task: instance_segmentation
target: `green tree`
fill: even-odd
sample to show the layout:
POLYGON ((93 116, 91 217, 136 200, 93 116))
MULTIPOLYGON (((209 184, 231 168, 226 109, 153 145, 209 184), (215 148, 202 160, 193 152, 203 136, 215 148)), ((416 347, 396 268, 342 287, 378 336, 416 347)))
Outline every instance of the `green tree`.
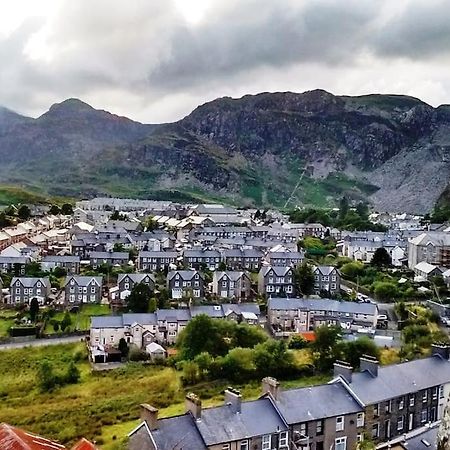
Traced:
POLYGON ((384 267, 390 266, 392 263, 392 259, 388 252, 384 247, 379 247, 381 248, 376 249, 370 262, 371 265, 379 268, 384 267))
POLYGON ((72 324, 72 320, 69 312, 67 311, 66 311, 60 323, 60 327, 63 332, 67 330, 70 326, 72 324))
POLYGON ((7 216, 5 213, 6 212, 0 212, 0 228, 2 228, 10 226, 12 223, 12 222, 7 216))
POLYGON ((344 219, 346 217, 349 210, 349 202, 347 197, 345 196, 343 196, 340 201, 339 206, 339 217, 340 219, 344 219))
POLYGON ((72 384, 77 384, 80 379, 80 372, 79 370, 73 361, 71 361, 68 366, 67 371, 64 378, 65 383, 72 384))
POLYGON ((121 351, 122 357, 127 357, 129 352, 129 347, 125 339, 123 338, 122 338, 119 340, 118 349, 121 351))
POLYGON ((352 280, 356 280, 357 276, 363 275, 364 273, 364 265, 360 262, 354 261, 356 262, 350 262, 346 263, 341 267, 340 271, 343 276, 352 280))
POLYGON ((17 214, 20 219, 24 221, 28 220, 31 216, 31 212, 28 206, 26 205, 22 205, 18 210, 17 214))
POLYGON ((198 365, 193 361, 185 361, 183 364, 182 380, 185 385, 192 385, 198 383, 200 380, 200 373, 198 365))
POLYGON ((315 334, 316 339, 312 344, 314 364, 319 371, 325 373, 331 370, 335 361, 340 358, 341 354, 342 330, 338 327, 329 327, 325 325, 317 328, 315 334))
POLYGON ((306 296, 312 294, 314 290, 315 278, 314 274, 313 269, 307 262, 303 262, 303 263, 299 265, 295 268, 294 275, 295 284, 297 292, 301 294, 306 296))
POLYGON ((289 341, 288 345, 289 349, 301 349, 305 348, 309 345, 308 344, 307 340, 300 335, 293 335, 289 341))
POLYGON ((73 215, 73 207, 72 205, 68 203, 64 203, 61 208, 61 213, 64 215, 73 215))
POLYGON ((390 282, 378 281, 373 284, 374 289, 374 293, 377 299, 384 302, 396 300, 394 299, 398 297, 398 288, 394 283, 390 282))
POLYGON ((47 392, 52 390, 58 383, 58 379, 51 364, 46 360, 45 360, 40 363, 37 374, 37 379, 39 387, 42 392, 47 392))
POLYGON ((154 297, 152 297, 149 302, 149 307, 148 309, 149 313, 153 313, 157 310, 158 306, 158 300, 154 297))
POLYGON ((60 328, 60 323, 58 321, 54 320, 52 323, 53 330, 56 332, 58 332, 60 328))
POLYGON ((359 338, 354 341, 347 342, 342 346, 343 350, 343 359, 347 362, 354 368, 358 368, 360 364, 360 358, 364 355, 372 356, 378 359, 379 355, 379 350, 374 341, 368 337, 364 336, 359 338))
POLYGON ((124 248, 123 244, 119 243, 115 243, 113 247, 113 251, 116 252, 124 252, 125 249, 124 248))
POLYGON ((148 285, 144 283, 136 283, 133 287, 129 295, 126 300, 128 310, 135 313, 144 313, 148 312, 149 308, 149 301, 152 295, 152 291, 148 285))
POLYGON ((33 322, 36 322, 39 312, 39 303, 37 299, 38 298, 33 297, 30 302, 29 311, 30 316, 30 320, 33 322))
POLYGON ((52 205, 49 209, 49 214, 54 215, 59 215, 61 212, 61 210, 58 205, 52 205))

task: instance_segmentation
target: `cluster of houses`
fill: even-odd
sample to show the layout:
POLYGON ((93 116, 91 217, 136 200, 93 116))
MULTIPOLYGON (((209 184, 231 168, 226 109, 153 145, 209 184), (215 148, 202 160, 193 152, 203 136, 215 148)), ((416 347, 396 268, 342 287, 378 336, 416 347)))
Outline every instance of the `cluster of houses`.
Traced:
POLYGON ((450 372, 449 349, 446 345, 434 345, 432 357, 381 367, 376 359, 362 356, 358 373, 345 363, 337 362, 334 367, 334 378, 327 384, 295 389, 283 390, 277 380, 269 377, 263 379, 261 395, 257 400, 244 401, 239 391, 232 388, 225 390, 224 405, 204 408, 201 399, 194 394, 187 394, 185 402, 185 414, 159 419, 157 408, 147 404, 141 404, 141 424, 129 433, 129 450, 155 450, 165 448, 185 448, 201 450, 298 449, 325 450, 329 449, 344 450, 357 448, 359 442, 369 438, 379 448, 423 448, 412 445, 425 439, 424 448, 435 446, 437 428, 443 415, 450 389, 450 372))

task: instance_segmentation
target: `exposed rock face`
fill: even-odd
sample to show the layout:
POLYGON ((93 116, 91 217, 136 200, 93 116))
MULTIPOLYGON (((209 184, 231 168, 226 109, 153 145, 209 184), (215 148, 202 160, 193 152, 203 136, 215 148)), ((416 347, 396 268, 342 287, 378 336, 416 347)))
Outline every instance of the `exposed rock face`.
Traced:
POLYGON ((324 91, 316 90, 301 94, 287 93, 261 94, 238 99, 222 98, 198 107, 188 116, 174 124, 154 126, 144 125, 92 108, 79 100, 71 99, 54 106, 38 119, 28 119, 0 109, 0 157, 4 164, 0 174, 11 182, 33 178, 55 192, 79 194, 105 193, 147 196, 169 189, 181 192, 190 197, 226 197, 233 201, 263 205, 284 205, 296 187, 289 206, 306 203, 324 205, 345 194, 358 199, 368 199, 382 210, 420 212, 430 210, 450 180, 450 106, 432 107, 415 98, 390 95, 372 95, 357 97, 336 96, 324 91))

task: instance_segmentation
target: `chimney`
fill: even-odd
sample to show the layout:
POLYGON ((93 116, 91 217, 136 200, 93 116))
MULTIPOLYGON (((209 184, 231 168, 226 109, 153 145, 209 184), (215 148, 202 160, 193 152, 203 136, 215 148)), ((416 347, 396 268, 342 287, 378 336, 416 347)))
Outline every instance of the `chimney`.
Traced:
POLYGON ((185 398, 185 404, 186 412, 190 412, 196 420, 202 419, 201 418, 202 404, 200 398, 196 395, 193 393, 188 393, 185 398))
POLYGON ((140 407, 140 418, 147 423, 148 428, 152 431, 152 430, 156 430, 158 427, 158 409, 157 409, 152 406, 148 404, 141 404, 140 407))
POLYGON ((377 377, 378 375, 379 361, 374 357, 367 355, 363 355, 360 359, 360 370, 361 372, 366 371, 370 373, 373 377, 377 377))
POLYGON ((225 405, 229 405, 234 413, 241 413, 241 409, 242 397, 240 393, 240 391, 236 390, 231 387, 228 387, 225 391, 225 405))
POLYGON ((269 393, 276 400, 278 399, 280 391, 280 384, 277 380, 277 379, 270 377, 264 377, 262 381, 262 393, 263 395, 269 393))
POLYGON ((432 355, 435 356, 435 355, 439 356, 444 360, 448 360, 450 356, 450 346, 444 343, 433 343, 431 347, 432 349, 432 355))
POLYGON ((341 361, 336 361, 334 364, 334 375, 335 377, 340 376, 348 383, 352 383, 352 375, 353 369, 348 363, 341 361))

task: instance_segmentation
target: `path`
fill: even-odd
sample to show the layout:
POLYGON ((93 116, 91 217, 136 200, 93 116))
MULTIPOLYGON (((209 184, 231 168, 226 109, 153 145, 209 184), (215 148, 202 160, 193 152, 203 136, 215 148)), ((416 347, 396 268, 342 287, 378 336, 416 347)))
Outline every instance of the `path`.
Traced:
POLYGON ((69 336, 67 337, 56 338, 48 339, 38 339, 30 341, 22 342, 17 342, 4 344, 0 344, 0 351, 3 350, 22 348, 29 347, 36 347, 52 345, 65 344, 79 342, 82 340, 82 336, 69 336))

